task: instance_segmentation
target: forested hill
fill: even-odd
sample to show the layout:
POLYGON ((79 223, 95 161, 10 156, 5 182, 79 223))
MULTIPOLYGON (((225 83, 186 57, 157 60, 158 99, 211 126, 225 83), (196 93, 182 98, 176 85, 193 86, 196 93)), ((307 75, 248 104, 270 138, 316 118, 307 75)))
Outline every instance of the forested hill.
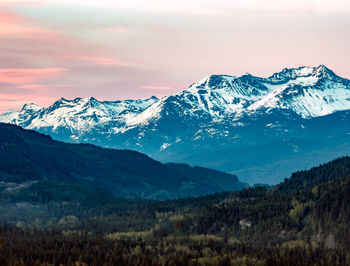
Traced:
POLYGON ((111 151, 88 145, 72 145, 53 141, 48 137, 8 125, 2 125, 0 150, 13 151, 7 157, 17 160, 9 160, 3 152, 1 158, 2 168, 0 188, 0 216, 2 224, 0 228, 0 265, 35 265, 47 263, 58 265, 152 265, 350 265, 350 157, 343 157, 309 170, 297 172, 279 185, 272 187, 259 186, 234 192, 225 192, 199 197, 162 201, 134 199, 117 199, 103 189, 97 189, 93 182, 84 182, 66 169, 65 164, 80 164, 72 159, 78 154, 86 158, 86 167, 101 155, 107 162, 119 154, 135 154, 171 171, 175 169, 182 175, 205 174, 214 180, 213 171, 173 164, 162 165, 141 154, 125 151, 111 151), (73 161, 66 160, 61 165, 55 160, 64 154, 73 161), (44 157, 47 151, 58 153, 58 157, 44 157), (14 167, 18 161, 29 167, 22 169, 14 167), (33 173, 41 179, 31 179, 24 173, 33 173), (27 150, 38 144, 31 156, 27 150), (49 175, 48 164, 57 175, 49 175), (42 162, 34 160, 41 154, 42 162), (32 169, 29 165, 40 166, 32 169))
POLYGON ((168 164, 163 164, 148 157, 138 152, 127 150, 117 150, 101 148, 93 145, 83 144, 69 144, 52 140, 50 137, 30 130, 25 130, 17 126, 6 124, 0 124, 0 180, 5 188, 7 183, 15 182, 19 187, 30 182, 40 183, 44 182, 55 183, 59 182, 64 183, 71 182, 78 183, 84 186, 89 185, 106 190, 115 196, 122 197, 134 197, 158 199, 166 199, 202 195, 229 190, 239 190, 247 186, 238 180, 236 176, 213 170, 197 167, 191 167, 186 165, 168 164))
MULTIPOLYGON (((137 264, 156 265, 350 265, 350 173, 348 169, 349 156, 332 161, 327 164, 294 174, 291 179, 275 187, 260 187, 248 188, 238 192, 226 192, 203 197, 180 199, 168 201, 143 201, 135 199, 104 199, 100 206, 74 202, 46 202, 39 199, 24 204, 20 197, 3 197, 8 191, 2 191, 2 200, 7 199, 7 203, 10 208, 0 207, 2 217, 11 210, 11 202, 24 212, 17 214, 17 227, 6 225, 0 227, 4 247, 0 251, 0 262, 6 264, 23 261, 24 265, 34 265, 39 262, 60 263, 71 266, 74 262, 92 265, 133 265, 137 264), (301 185, 295 181, 300 179, 306 181, 301 185), (33 226, 41 230, 32 230, 33 226), (27 216, 34 213, 35 217, 27 216), (23 227, 30 224, 30 228, 23 227)), ((29 193, 30 187, 21 189, 29 193)))
POLYGON ((337 178, 341 177, 345 177, 350 175, 350 157, 341 157, 330 162, 319 166, 318 167, 314 167, 309 170, 300 171, 293 173, 289 179, 284 179, 286 180, 276 187, 281 191, 297 191, 303 189, 312 187, 319 184, 324 183, 337 178))

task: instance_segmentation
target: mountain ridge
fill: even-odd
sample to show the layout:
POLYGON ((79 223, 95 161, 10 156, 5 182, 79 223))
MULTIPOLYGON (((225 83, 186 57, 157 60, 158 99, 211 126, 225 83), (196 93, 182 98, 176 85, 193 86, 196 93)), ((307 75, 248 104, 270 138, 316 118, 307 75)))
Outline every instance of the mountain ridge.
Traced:
MULTIPOLYGON (((192 84, 186 89, 172 95, 161 98, 166 99, 170 97, 180 95, 188 91, 193 92, 196 88, 200 89, 204 88, 213 90, 225 88, 224 85, 226 85, 232 89, 236 89, 236 95, 230 95, 233 96, 248 96, 249 99, 258 94, 262 95, 261 92, 272 92, 275 90, 268 87, 268 85, 280 85, 280 82, 286 81, 286 79, 293 80, 304 77, 311 77, 323 79, 325 78, 334 79, 338 81, 343 81, 347 79, 338 77, 332 70, 323 65, 316 67, 308 67, 304 66, 296 68, 284 68, 281 72, 277 72, 266 78, 257 77, 247 73, 239 76, 221 75, 216 74, 208 76, 198 82, 192 84), (236 87, 241 84, 232 84, 232 82, 247 84, 251 80, 262 83, 264 84, 254 84, 259 87, 251 87, 247 86, 243 87, 245 90, 238 91, 237 89, 243 89, 240 87, 236 87)), ((34 103, 24 104, 23 108, 19 112, 26 110, 38 111, 44 109, 48 112, 59 107, 63 103, 78 103, 82 101, 95 104, 114 104, 123 103, 133 105, 133 103, 139 103, 142 105, 144 102, 146 106, 142 111, 143 111, 159 100, 154 96, 153 96, 147 99, 129 100, 105 101, 99 101, 93 97, 82 98, 78 97, 74 99, 69 100, 62 98, 55 102, 49 108, 40 107, 34 103), (152 102, 148 106, 146 102, 152 102)), ((11 113, 17 112, 14 110, 10 110, 11 113)))
MULTIPOLYGON (((289 139, 306 139, 319 133, 315 130, 323 126, 324 136, 320 143, 321 147, 325 141, 329 146, 324 149, 336 149, 335 145, 344 145, 335 138, 347 141, 350 128, 341 126, 348 120, 347 112, 350 108, 350 80, 340 77, 323 65, 315 67, 286 68, 266 78, 255 77, 250 74, 244 74, 239 76, 219 75, 211 75, 191 85, 186 89, 169 96, 158 99, 154 97, 145 100, 99 101, 94 98, 77 98, 73 100, 62 99, 47 108, 25 106, 19 113, 9 112, 0 116, 0 121, 14 124, 50 135, 57 140, 76 143, 91 143, 105 147, 137 150, 163 162, 199 163, 193 159, 197 153, 202 159, 200 164, 206 166, 214 164, 209 154, 213 149, 220 153, 223 148, 230 150, 229 154, 236 153, 244 145, 253 149, 249 152, 254 153, 254 147, 279 142, 278 149, 283 146, 281 162, 287 170, 277 175, 266 174, 259 180, 252 181, 253 175, 243 173, 244 180, 253 183, 276 183, 292 172, 309 166, 288 157, 306 156, 304 161, 310 160, 310 164, 316 164, 333 159, 325 155, 321 149, 318 154, 316 148, 304 151, 308 154, 300 154, 301 147, 296 147, 290 152, 283 143, 289 139), (343 128, 336 137, 332 132, 339 127, 343 128), (327 124, 315 125, 326 120, 327 124), (271 178, 268 182, 263 178, 271 178)), ((243 169, 234 167, 228 168, 218 163, 216 169, 234 173, 243 169)), ((350 148, 341 148, 342 153, 336 156, 346 155, 350 148)), ((238 155, 231 160, 232 165, 240 159, 238 155)), ((249 162, 250 158, 246 157, 244 162, 249 162)), ((296 145, 290 142, 290 146, 296 145)))

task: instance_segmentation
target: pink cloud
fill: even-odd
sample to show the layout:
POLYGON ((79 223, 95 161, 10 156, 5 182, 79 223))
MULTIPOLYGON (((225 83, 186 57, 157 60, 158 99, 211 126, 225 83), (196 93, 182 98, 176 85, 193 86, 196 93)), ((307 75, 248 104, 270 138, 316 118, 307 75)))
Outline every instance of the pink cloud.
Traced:
POLYGON ((92 88, 101 87, 101 83, 107 82, 115 77, 115 71, 125 68, 129 71, 130 65, 113 56, 105 56, 106 52, 99 46, 64 32, 48 28, 39 21, 18 15, 0 6, 0 111, 3 112, 9 109, 20 109, 25 102, 34 102, 44 106, 51 104, 56 99, 60 97, 66 97, 91 96, 92 88), (63 79, 66 84, 61 84, 63 79))
POLYGON ((20 110, 25 103, 35 103, 41 106, 48 106, 58 99, 58 98, 64 96, 59 93, 66 88, 70 90, 74 89, 74 85, 64 84, 55 84, 51 85, 39 84, 8 84, 0 83, 0 114, 5 112, 8 110, 20 110))
MULTIPOLYGON (((23 106, 26 102, 27 103, 25 99, 21 100, 20 100, 17 98, 4 98, 4 95, 2 94, 0 94, 0 114, 4 113, 9 110, 17 110, 19 106, 23 106)), ((10 97, 14 95, 9 96, 10 97)))
POLYGON ((173 88, 169 86, 142 86, 140 87, 141 89, 152 90, 168 91, 174 90, 173 89, 173 88))
POLYGON ((23 34, 21 35, 28 34, 28 35, 39 34, 51 33, 53 32, 43 29, 41 29, 29 27, 18 25, 1 25, 0 23, 0 35, 6 34, 9 35, 9 34, 14 35, 23 34))
POLYGON ((1 1, 0 3, 0 7, 23 7, 30 8, 41 7, 47 5, 42 1, 1 1))
MULTIPOLYGON (((19 95, 12 93, 1 93, 0 91, 0 113, 3 113, 9 110, 12 110, 19 109, 26 103, 34 102, 33 101, 33 95, 29 94, 23 94, 19 95)), ((40 94, 42 95, 37 95, 35 98, 35 103, 41 106, 46 104, 55 100, 53 97, 45 94, 40 94)))
POLYGON ((17 84, 23 84, 36 82, 45 79, 51 78, 56 76, 66 71, 67 71, 67 69, 59 68, 49 68, 27 69, 18 69, 15 68, 11 69, 0 69, 0 83, 17 84))
POLYGON ((40 89, 44 89, 45 87, 45 86, 38 84, 26 84, 24 85, 20 85, 16 87, 23 89, 35 90, 40 89))
POLYGON ((31 35, 42 35, 46 34, 46 35, 50 34, 52 36, 55 32, 55 31, 47 29, 43 27, 39 27, 31 20, 15 14, 6 10, 0 6, 0 36, 17 36, 21 38, 26 37, 34 37, 31 35))
POLYGON ((0 10, 0 23, 17 23, 21 20, 20 17, 14 14, 1 9, 0 10))
POLYGON ((78 38, 59 31, 43 27, 39 22, 15 14, 4 9, 0 7, 0 38, 2 38, 2 43, 0 43, 0 52, 2 47, 13 50, 18 48, 23 51, 23 55, 12 55, 15 57, 28 57, 35 58, 36 62, 40 56, 45 56, 46 58, 63 61, 64 65, 68 62, 75 62, 84 63, 81 61, 87 61, 93 63, 94 65, 119 66, 128 66, 128 64, 115 57, 108 56, 104 56, 101 48, 91 44, 89 44, 78 38))
POLYGON ((12 33, 16 34, 27 33, 32 33, 39 32, 37 33, 45 32, 49 32, 47 29, 35 27, 31 21, 23 17, 13 13, 6 10, 0 6, 0 33, 4 34, 5 33, 12 33))
POLYGON ((74 58, 80 60, 84 60, 93 62, 100 65, 121 66, 126 66, 129 64, 124 63, 119 60, 115 58, 109 57, 92 56, 84 55, 78 55, 72 58, 74 58))

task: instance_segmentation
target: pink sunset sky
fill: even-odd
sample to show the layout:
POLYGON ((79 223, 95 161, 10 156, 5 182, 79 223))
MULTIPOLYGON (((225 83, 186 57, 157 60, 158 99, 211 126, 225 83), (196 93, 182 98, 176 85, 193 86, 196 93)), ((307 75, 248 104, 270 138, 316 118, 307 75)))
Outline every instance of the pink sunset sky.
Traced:
POLYGON ((130 98, 144 98, 154 95, 160 97, 174 93, 211 74, 221 74, 238 75, 248 72, 258 76, 268 76, 286 67, 326 65, 341 76, 350 78, 350 0, 177 0, 33 0, 0 0, 0 113, 10 109, 20 109, 24 103, 34 102, 42 106, 48 106, 60 97, 71 98, 92 96, 100 100, 114 100, 130 98))

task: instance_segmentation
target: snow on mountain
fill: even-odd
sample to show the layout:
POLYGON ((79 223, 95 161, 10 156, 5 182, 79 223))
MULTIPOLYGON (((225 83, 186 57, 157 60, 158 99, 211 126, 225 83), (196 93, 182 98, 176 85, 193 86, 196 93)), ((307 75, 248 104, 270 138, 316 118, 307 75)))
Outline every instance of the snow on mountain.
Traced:
POLYGON ((15 110, 10 110, 4 113, 0 116, 1 118, 1 122, 6 123, 13 123, 18 117, 19 111, 15 110))
POLYGON ((144 109, 144 111, 134 115, 128 119, 127 118, 126 124, 127 126, 131 126, 132 127, 137 125, 141 125, 145 124, 149 122, 149 120, 154 119, 160 116, 160 112, 162 111, 164 103, 164 101, 162 99, 152 104, 147 108, 144 109))
MULTIPOLYGON (((20 112, 10 111, 0 116, 0 121, 19 125, 26 128, 40 130, 46 133, 63 131, 74 134, 75 140, 87 132, 96 131, 105 134, 118 134, 136 128, 143 128, 152 123, 151 127, 170 122, 178 125, 196 127, 196 132, 202 132, 200 125, 204 126, 214 123, 231 121, 232 125, 243 125, 239 120, 243 117, 260 114, 277 110, 286 110, 294 112, 302 118, 309 118, 327 115, 338 111, 350 109, 350 81, 339 77, 326 67, 322 65, 317 67, 286 68, 268 78, 255 77, 249 74, 239 76, 217 75, 211 75, 191 85, 187 89, 159 100, 154 97, 145 100, 99 101, 92 97, 69 100, 62 98, 46 109, 33 104, 25 104, 20 112)), ((221 132, 211 128, 210 132, 221 132)))
POLYGON ((234 114, 238 115, 251 104, 268 94, 269 90, 265 85, 261 83, 261 78, 254 77, 248 74, 237 77, 224 75, 215 75, 209 76, 196 83, 193 84, 188 88, 168 97, 165 97, 129 121, 129 125, 143 125, 148 123, 149 121, 158 119, 162 117, 177 116, 181 116, 181 118, 197 118, 204 121, 213 120, 220 120, 230 115, 234 114))
POLYGON ((295 69, 285 69, 281 72, 273 75, 269 78, 265 84, 271 91, 267 96, 257 101, 246 109, 254 111, 261 109, 265 110, 278 109, 290 109, 304 118, 309 118, 327 115, 337 111, 346 110, 350 109, 350 84, 348 80, 342 79, 337 76, 323 65, 313 68, 309 67, 303 67, 295 69))
POLYGON ((43 108, 33 104, 25 105, 20 112, 8 112, 0 116, 0 121, 13 123, 24 127, 28 129, 50 128, 53 132, 59 128, 64 128, 69 129, 72 133, 81 130, 88 131, 98 125, 102 125, 109 122, 113 121, 119 124, 124 125, 128 119, 132 118, 149 107, 149 106, 158 101, 157 97, 153 97, 145 100, 104 101, 101 102, 92 97, 87 98, 77 98, 73 100, 69 100, 62 98, 47 108, 43 108))
POLYGON ((339 77, 332 71, 325 66, 321 65, 317 67, 308 67, 304 66, 296 68, 284 68, 281 72, 275 73, 267 79, 273 82, 282 83, 292 79, 293 80, 302 77, 307 77, 326 78, 334 80, 341 80, 341 78, 339 77))
POLYGON ((229 114, 241 112, 251 103, 268 94, 268 88, 261 83, 259 78, 254 77, 248 74, 237 77, 224 75, 212 75, 192 85, 187 89, 177 94, 180 98, 185 99, 196 108, 210 114, 214 118, 222 118, 229 114))
POLYGON ((237 120, 245 113, 251 114, 258 112, 264 113, 276 109, 292 110, 303 118, 308 118, 326 115, 338 111, 350 109, 350 88, 349 81, 336 76, 331 70, 322 65, 318 67, 302 67, 291 69, 286 68, 268 78, 261 78, 246 74, 240 76, 214 75, 205 78, 193 84, 185 90, 164 98, 130 120, 130 125, 144 125, 150 122, 164 117, 177 116, 183 119, 198 118, 205 122, 212 121, 221 121, 228 118, 237 120))
MULTIPOLYGON (((287 68, 266 78, 256 77, 246 73, 239 76, 211 75, 191 85, 187 89, 161 99, 153 97, 145 100, 99 101, 94 98, 77 98, 73 100, 61 99, 46 108, 31 104, 24 105, 21 111, 10 111, 0 115, 0 122, 12 123, 28 129, 33 129, 50 135, 55 139, 72 142, 85 142, 113 148, 134 149, 147 154, 161 161, 174 161, 198 164, 234 173, 238 171, 245 181, 255 176, 258 166, 264 168, 267 164, 277 163, 286 156, 284 163, 288 161, 290 165, 284 164, 279 173, 298 170, 297 166, 301 166, 297 155, 313 151, 313 156, 322 153, 316 149, 322 145, 331 152, 323 153, 328 160, 337 144, 345 152, 349 152, 345 146, 349 137, 350 127, 345 121, 350 121, 350 81, 338 76, 326 67, 322 65, 317 67, 309 67, 287 68), (320 141, 317 145, 313 142, 316 134, 320 141)), ((266 177, 274 176, 278 180, 277 172, 269 172, 266 177)), ((319 158, 312 163, 320 162, 319 158)), ((305 164, 300 168, 308 168, 305 164)))

